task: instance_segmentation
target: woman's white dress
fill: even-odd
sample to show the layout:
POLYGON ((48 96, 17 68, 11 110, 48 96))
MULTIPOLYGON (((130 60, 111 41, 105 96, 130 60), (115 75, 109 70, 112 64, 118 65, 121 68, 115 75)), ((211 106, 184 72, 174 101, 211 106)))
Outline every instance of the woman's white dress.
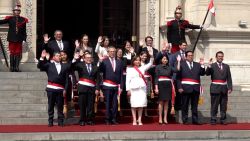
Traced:
MULTIPOLYGON (((126 83, 126 90, 131 92, 130 102, 131 106, 132 107, 136 108, 137 107, 146 107, 147 105, 147 100, 146 85, 144 81, 140 76, 139 74, 134 67, 129 67, 127 68, 126 83)), ((154 59, 150 59, 150 62, 147 64, 138 68, 141 72, 143 74, 152 66, 153 60, 154 59)))

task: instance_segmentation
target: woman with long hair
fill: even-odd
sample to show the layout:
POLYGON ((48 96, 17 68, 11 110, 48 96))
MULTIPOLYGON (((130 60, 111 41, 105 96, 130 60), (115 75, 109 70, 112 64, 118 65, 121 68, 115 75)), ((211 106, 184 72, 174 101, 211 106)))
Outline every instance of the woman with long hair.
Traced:
POLYGON ((126 82, 126 86, 127 94, 130 95, 130 100, 132 116, 133 116, 133 125, 137 125, 137 121, 139 125, 143 125, 142 120, 141 122, 142 117, 143 107, 146 107, 147 105, 147 99, 146 88, 147 84, 146 80, 144 76, 145 71, 146 71, 152 66, 153 62, 153 54, 150 54, 150 60, 148 64, 141 66, 141 60, 140 56, 137 56, 132 59, 131 64, 132 66, 127 68, 126 82), (136 119, 136 113, 138 110, 138 119, 136 119))
POLYGON ((95 52, 98 54, 99 62, 103 62, 101 61, 106 58, 108 55, 108 51, 107 53, 109 45, 110 42, 108 37, 106 36, 99 36, 98 39, 98 41, 96 45, 95 52))
POLYGON ((89 38, 87 34, 83 34, 80 39, 81 40, 77 40, 75 41, 75 45, 76 47, 75 52, 79 52, 81 57, 82 56, 83 56, 85 51, 89 51, 92 56, 93 56, 93 50, 91 46, 90 48, 89 38))

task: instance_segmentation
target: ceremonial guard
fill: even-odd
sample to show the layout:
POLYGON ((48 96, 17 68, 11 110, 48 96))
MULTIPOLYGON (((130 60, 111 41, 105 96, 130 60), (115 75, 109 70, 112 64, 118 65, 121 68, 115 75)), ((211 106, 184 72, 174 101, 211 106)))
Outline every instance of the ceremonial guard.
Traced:
POLYGON ((220 51, 216 53, 216 60, 218 60, 214 63, 212 63, 212 59, 210 59, 210 63, 206 70, 206 75, 211 75, 211 80, 212 80, 210 88, 211 102, 211 124, 214 125, 216 124, 217 115, 218 111, 218 107, 220 104, 220 115, 221 115, 220 119, 220 123, 223 124, 227 124, 226 121, 226 115, 228 99, 228 94, 230 94, 231 93, 233 88, 232 85, 232 81, 230 69, 229 65, 228 65, 224 63, 223 64, 224 54, 222 51, 220 51))
POLYGON ((168 22, 167 23, 167 38, 169 45, 170 43, 171 49, 171 53, 174 53, 178 51, 179 49, 179 42, 182 40, 186 41, 185 40, 185 29, 189 28, 190 29, 200 29, 201 26, 197 25, 193 25, 191 24, 186 20, 181 19, 182 17, 182 13, 181 6, 178 6, 175 11, 175 19, 168 22))
POLYGON ((9 42, 10 60, 10 71, 13 72, 19 72, 19 65, 21 60, 22 52, 22 46, 23 42, 25 42, 27 37, 26 30, 26 23, 28 23, 28 19, 24 17, 20 16, 21 10, 21 5, 17 5, 13 10, 13 16, 6 16, 5 19, 1 20, 0 19, 0 24, 6 24, 6 22, 9 26, 7 38, 8 43, 9 42))

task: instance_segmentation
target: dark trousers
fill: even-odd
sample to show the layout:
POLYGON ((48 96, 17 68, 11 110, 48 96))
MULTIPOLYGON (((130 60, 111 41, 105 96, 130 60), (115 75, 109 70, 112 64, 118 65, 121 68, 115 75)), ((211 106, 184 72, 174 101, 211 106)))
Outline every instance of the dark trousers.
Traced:
POLYGON ((54 113, 54 109, 55 105, 57 105, 58 117, 58 123, 63 123, 64 116, 63 111, 63 106, 64 100, 63 95, 63 91, 54 92, 48 91, 47 90, 48 104, 48 117, 49 115, 48 121, 49 123, 53 123, 54 113))
POLYGON ((182 94, 179 93, 177 87, 176 81, 174 82, 176 93, 175 99, 175 103, 174 107, 175 105, 175 110, 178 111, 182 109, 182 94))
POLYGON ((210 94, 211 96, 211 121, 216 121, 217 117, 218 109, 219 104, 220 106, 220 112, 221 116, 220 120, 223 121, 227 120, 226 119, 226 114, 228 99, 228 94, 221 94, 223 93, 219 94, 212 93, 210 94))
POLYGON ((118 108, 118 99, 117 101, 118 89, 116 88, 113 88, 109 89, 104 89, 104 95, 106 99, 106 120, 110 121, 112 120, 116 121, 116 117, 118 108), (111 107, 112 104, 112 109, 111 107))
POLYGON ((180 94, 182 95, 182 118, 183 122, 187 122, 188 120, 188 112, 190 100, 191 100, 191 104, 192 116, 192 122, 198 122, 198 106, 199 94, 194 92, 192 93, 184 93, 180 94))
POLYGON ((85 92, 81 93, 79 93, 79 100, 80 116, 80 122, 87 121, 92 121, 94 116, 93 110, 94 106, 95 92, 96 91, 91 88, 85 92))

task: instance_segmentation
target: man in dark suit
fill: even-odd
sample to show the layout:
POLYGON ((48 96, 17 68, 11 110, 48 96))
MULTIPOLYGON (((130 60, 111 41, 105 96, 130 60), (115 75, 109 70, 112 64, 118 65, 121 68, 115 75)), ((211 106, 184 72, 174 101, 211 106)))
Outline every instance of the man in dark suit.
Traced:
POLYGON ((58 118, 58 126, 59 126, 63 127, 64 125, 63 120, 64 122, 63 105, 64 101, 64 97, 62 96, 66 96, 66 92, 68 85, 68 79, 69 65, 63 64, 60 61, 60 53, 58 52, 54 52, 53 56, 52 61, 47 61, 45 60, 46 54, 47 54, 45 50, 43 50, 38 64, 38 68, 39 68, 46 71, 48 78, 48 83, 46 88, 48 100, 48 114, 49 116, 48 121, 48 125, 49 127, 53 126, 54 111, 54 107, 56 103, 57 104, 58 118))
POLYGON ((211 78, 212 82, 210 87, 211 103, 211 124, 214 125, 216 124, 217 115, 218 111, 218 107, 220 104, 220 112, 221 116, 220 121, 221 124, 227 124, 226 121, 226 114, 228 98, 228 94, 230 94, 231 93, 233 88, 232 85, 232 81, 230 69, 229 65, 223 63, 224 53, 221 51, 220 51, 216 53, 216 58, 217 62, 213 63, 212 64, 212 59, 211 57, 209 65, 206 70, 206 75, 211 75, 211 78))
POLYGON ((86 53, 84 56, 84 61, 77 60, 79 59, 79 53, 75 53, 74 57, 73 62, 76 62, 73 65, 75 70, 78 72, 79 78, 78 84, 79 100, 80 114, 80 118, 79 122, 80 126, 84 126, 85 124, 94 125, 93 117, 94 115, 93 109, 95 96, 99 94, 100 86, 100 79, 99 70, 97 66, 93 64, 93 58, 91 54, 90 53, 86 53), (87 109, 87 114, 86 112, 87 109), (87 120, 86 118, 87 116, 87 120))
POLYGON ((180 65, 180 70, 177 76, 177 86, 178 90, 181 95, 182 99, 182 118, 183 124, 187 124, 188 120, 188 115, 189 103, 191 99, 192 119, 192 123, 197 125, 201 123, 198 122, 198 103, 200 92, 200 76, 204 75, 205 73, 204 60, 202 59, 201 58, 200 63, 194 62, 193 59, 193 52, 191 51, 187 51, 186 54, 186 61, 182 61, 180 65))
MULTIPOLYGON (((186 41, 182 40, 179 42, 179 46, 180 50, 171 55, 170 62, 170 66, 175 67, 177 63, 177 57, 179 56, 181 57, 181 61, 185 61, 186 59, 185 54, 187 46, 187 45, 186 41)), ((182 100, 181 94, 179 92, 177 88, 176 91, 175 103, 176 117, 176 121, 180 123, 182 122, 181 117, 183 116, 181 116, 182 100)), ((173 76, 174 84, 176 88, 177 86, 176 77, 176 73, 174 73, 173 76)))
POLYGON ((26 23, 28 23, 28 19, 24 17, 20 16, 21 11, 20 6, 20 4, 13 9, 13 16, 8 16, 4 18, 6 19, 0 20, 0 24, 4 24, 8 23, 9 27, 7 38, 8 43, 9 42, 10 60, 10 71, 13 72, 19 72, 19 64, 21 60, 22 50, 22 43, 26 41, 27 36, 26 31, 26 23))
POLYGON ((198 25, 194 25, 190 24, 187 20, 182 20, 182 11, 180 6, 178 6, 175 11, 175 19, 168 22, 167 23, 167 39, 169 44, 170 42, 171 48, 171 53, 175 53, 176 52, 179 50, 179 42, 182 40, 186 41, 185 40, 185 29, 189 28, 190 29, 200 29, 200 26, 198 25))
POLYGON ((48 34, 44 34, 44 40, 43 49, 45 49, 48 53, 49 51, 50 56, 52 56, 54 52, 59 52, 63 50, 64 51, 67 53, 69 59, 72 60, 73 56, 74 49, 72 48, 71 47, 68 41, 66 41, 62 40, 63 36, 63 34, 61 30, 56 30, 54 33, 54 38, 55 38, 54 40, 50 40, 50 37, 48 37, 48 34))
POLYGON ((169 59, 169 62, 173 61, 171 60, 172 58, 171 57, 172 53, 171 55, 169 48, 170 50, 170 47, 168 43, 164 43, 161 51, 158 52, 155 59, 155 63, 156 65, 160 64, 161 60, 159 59, 162 58, 162 57, 167 55, 169 59))
POLYGON ((119 93, 120 91, 120 94, 123 88, 123 82, 122 78, 123 72, 123 65, 121 61, 116 59, 115 54, 116 54, 116 50, 114 46, 113 48, 112 46, 108 48, 108 58, 104 59, 102 63, 100 65, 100 71, 103 72, 103 84, 102 89, 104 93, 104 95, 106 99, 106 124, 118 124, 116 118, 118 107, 118 98, 117 100, 118 93, 118 89, 120 89, 119 93), (112 103, 112 110, 110 110, 111 106, 112 103))
POLYGON ((152 52, 153 52, 154 59, 155 59, 158 52, 158 50, 153 47, 153 38, 151 36, 147 36, 146 38, 145 36, 145 40, 146 46, 144 47, 140 45, 139 52, 138 54, 140 54, 141 51, 152 52))

